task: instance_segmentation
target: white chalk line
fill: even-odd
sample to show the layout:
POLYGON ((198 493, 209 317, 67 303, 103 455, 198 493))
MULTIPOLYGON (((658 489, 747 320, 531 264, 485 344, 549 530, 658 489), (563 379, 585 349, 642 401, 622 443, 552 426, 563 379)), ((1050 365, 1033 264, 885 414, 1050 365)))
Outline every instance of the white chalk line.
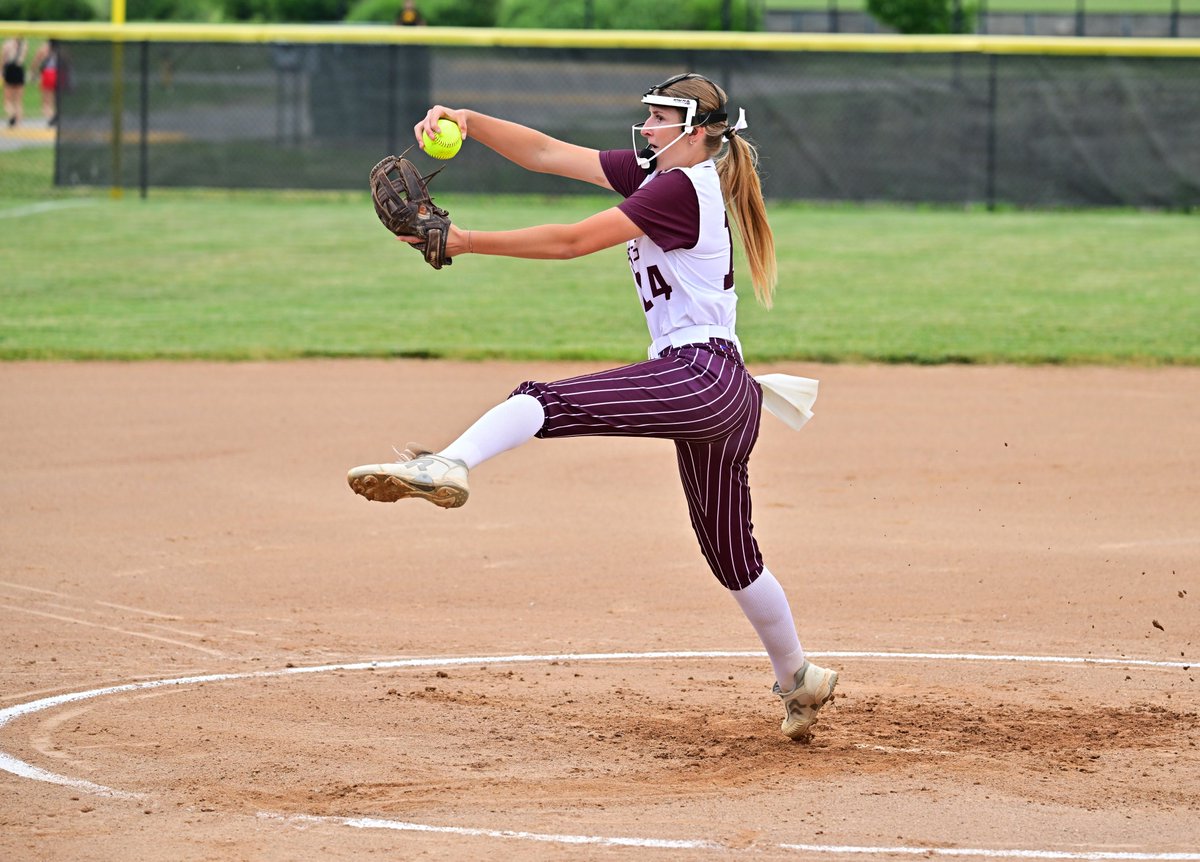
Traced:
POLYGON ((67 199, 42 202, 0 210, 0 218, 16 218, 64 209, 71 208, 95 206, 99 201, 88 199, 67 199))
POLYGON ((110 608, 131 612, 171 621, 177 621, 181 618, 177 615, 160 612, 119 604, 99 600, 95 600, 95 603, 110 608))
MULTIPOLYGON (((735 849, 728 845, 701 839, 658 839, 627 837, 560 834, 431 825, 369 817, 321 817, 310 815, 285 815, 262 813, 258 817, 302 826, 326 824, 365 829, 386 829, 398 831, 444 834, 466 837, 480 837, 565 844, 658 849, 700 850, 729 852, 735 849)), ((802 852, 847 855, 916 855, 1063 860, 1148 860, 1152 862, 1195 862, 1200 859, 1200 853, 1165 853, 1114 851, 1061 851, 911 846, 884 847, 782 843, 771 847, 802 852)))
MULTIPOLYGON (((584 653, 525 655, 429 657, 347 663, 249 672, 212 674, 144 681, 58 695, 0 709, 0 728, 18 718, 65 704, 115 694, 157 688, 324 672, 530 663, 632 661, 672 659, 764 658, 764 651, 674 651, 662 652, 584 653)), ((258 817, 299 825, 328 824, 352 827, 564 844, 663 849, 732 851, 731 846, 711 841, 544 833, 432 825, 370 817, 327 817, 259 812, 258 817)), ((774 848, 832 855, 915 855, 1064 860, 1146 860, 1150 862, 1200 862, 1200 852, 1055 851, 978 848, 850 846, 780 843, 774 848)), ((964 661, 1046 663, 1076 665, 1112 665, 1188 669, 1191 663, 1123 658, 858 651, 810 652, 813 657, 924 661, 964 661)), ((0 770, 25 778, 65 786, 88 793, 119 798, 138 799, 144 796, 49 772, 0 750, 0 770)))
MULTIPOLYGON (((370 817, 347 817, 259 813, 260 818, 299 826, 314 825, 332 825, 366 829, 385 829, 398 831, 443 834, 465 837, 480 837, 577 845, 592 845, 657 849, 704 850, 729 852, 734 849, 728 845, 701 839, 659 839, 628 837, 561 834, 432 825, 370 817)), ((1063 860, 1139 860, 1193 862, 1200 859, 1200 853, 1161 853, 1122 851, 1062 851, 906 846, 884 847, 782 843, 771 847, 802 852, 848 855, 916 855, 1063 860)))
POLYGON ((932 749, 925 749, 917 747, 895 747, 891 746, 857 743, 853 747, 857 749, 868 751, 874 751, 889 754, 912 754, 954 757, 960 757, 961 753, 944 750, 932 749))
POLYGON ((834 846, 784 843, 777 846, 783 849, 807 852, 853 855, 918 855, 959 857, 1016 858, 1058 860, 1155 860, 1159 862, 1166 860, 1200 860, 1200 853, 1185 852, 1173 853, 1169 852, 1161 853, 1121 851, 1060 851, 972 848, 922 847, 877 847, 834 846))
MULTIPOLYGON (((82 626, 102 629, 115 632, 129 636, 163 642, 176 646, 202 652, 206 654, 223 658, 225 654, 220 651, 174 639, 113 626, 47 612, 0 603, 0 609, 8 610, 43 617, 82 626)), ((67 609, 76 612, 82 612, 75 608, 67 607, 67 609)))
POLYGON ((73 598, 69 594, 37 588, 5 581, 0 581, 0 586, 18 590, 43 594, 67 598, 73 598))
POLYGON ((299 826, 328 824, 365 829, 386 829, 400 831, 445 834, 466 837, 498 838, 577 845, 593 845, 669 849, 729 850, 726 845, 704 840, 666 839, 538 833, 514 830, 495 830, 467 827, 439 826, 371 817, 342 817, 259 813, 260 818, 279 821, 299 826))
POLYGON ((114 798, 134 799, 143 798, 142 794, 132 793, 118 790, 81 779, 73 778, 50 772, 13 757, 0 751, 0 769, 19 777, 64 786, 90 794, 114 798))

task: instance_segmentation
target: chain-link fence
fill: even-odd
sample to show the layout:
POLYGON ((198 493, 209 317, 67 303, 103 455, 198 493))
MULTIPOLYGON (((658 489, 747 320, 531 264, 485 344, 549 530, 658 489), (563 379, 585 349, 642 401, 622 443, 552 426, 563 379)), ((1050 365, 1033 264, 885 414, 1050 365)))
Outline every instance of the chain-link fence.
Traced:
MULTIPOLYGON (((1065 206, 1115 205, 1190 208, 1200 203, 1200 57, 1154 58, 931 53, 760 52, 474 47, 398 44, 128 43, 65 43, 56 163, 56 183, 94 185, 363 189, 368 171, 382 155, 408 147, 413 125, 431 103, 473 107, 590 147, 630 148, 630 125, 645 116, 638 98, 649 86, 685 68, 722 82, 734 107, 744 107, 761 153, 765 192, 771 199, 874 200, 1065 206)), ((436 181, 440 190, 565 193, 587 189, 579 184, 520 171, 475 142, 436 181)))
MULTIPOLYGON (((984 11, 976 4, 973 14, 964 15, 962 30, 979 34, 1054 37, 1074 36, 1141 38, 1200 38, 1200 14, 1171 11, 1164 5, 1160 11, 1113 13, 1065 13, 984 11)), ((767 10, 764 17, 764 29, 774 32, 885 33, 892 31, 867 12, 842 9, 835 2, 823 9, 807 9, 767 10)))

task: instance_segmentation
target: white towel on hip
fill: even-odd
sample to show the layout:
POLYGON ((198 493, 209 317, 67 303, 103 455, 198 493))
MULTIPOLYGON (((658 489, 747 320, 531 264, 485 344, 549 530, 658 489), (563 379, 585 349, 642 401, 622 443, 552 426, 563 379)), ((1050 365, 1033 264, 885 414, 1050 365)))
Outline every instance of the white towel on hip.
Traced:
POLYGON ((812 408, 817 396, 819 382, 815 379, 777 373, 755 376, 763 391, 763 406, 770 412, 794 430, 799 430, 813 415, 812 408))

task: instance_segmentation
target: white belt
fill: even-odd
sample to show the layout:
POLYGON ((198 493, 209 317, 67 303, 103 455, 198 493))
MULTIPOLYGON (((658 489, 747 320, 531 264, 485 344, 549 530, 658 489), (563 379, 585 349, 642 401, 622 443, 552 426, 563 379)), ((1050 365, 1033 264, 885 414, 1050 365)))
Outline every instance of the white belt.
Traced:
MULTIPOLYGON (((783 374, 765 374, 754 377, 763 390, 763 407, 793 429, 798 430, 812 418, 812 408, 818 393, 818 380, 783 374)), ((728 340, 735 344, 740 354, 742 350, 740 343, 731 329, 722 326, 708 325, 696 325, 678 329, 656 339, 651 344, 647 354, 650 359, 655 359, 667 348, 708 342, 712 338, 728 340)))
POLYGON ((733 342, 741 354, 741 345, 732 329, 723 326, 711 325, 694 325, 675 330, 654 340, 648 350, 648 359, 657 359, 663 351, 671 347, 680 347, 685 345, 705 343, 714 338, 727 340, 733 342))

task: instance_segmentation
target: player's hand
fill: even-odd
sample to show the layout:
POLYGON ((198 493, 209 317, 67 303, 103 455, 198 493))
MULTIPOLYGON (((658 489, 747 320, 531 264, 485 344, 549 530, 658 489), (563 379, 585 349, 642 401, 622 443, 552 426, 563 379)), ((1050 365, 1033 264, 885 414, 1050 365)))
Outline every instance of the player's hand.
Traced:
MULTIPOLYGON (((446 257, 453 257, 457 255, 467 254, 471 251, 469 231, 461 229, 455 225, 451 224, 449 229, 446 246, 446 257)), ((420 237, 400 235, 396 239, 411 245, 422 241, 420 237)))
POLYGON ((464 142, 468 136, 467 110, 463 109, 452 109, 438 104, 429 109, 424 118, 414 126, 414 134, 419 147, 424 150, 423 134, 427 135, 432 139, 436 139, 440 131, 438 127, 438 121, 443 118, 447 118, 453 121, 459 128, 464 142))

